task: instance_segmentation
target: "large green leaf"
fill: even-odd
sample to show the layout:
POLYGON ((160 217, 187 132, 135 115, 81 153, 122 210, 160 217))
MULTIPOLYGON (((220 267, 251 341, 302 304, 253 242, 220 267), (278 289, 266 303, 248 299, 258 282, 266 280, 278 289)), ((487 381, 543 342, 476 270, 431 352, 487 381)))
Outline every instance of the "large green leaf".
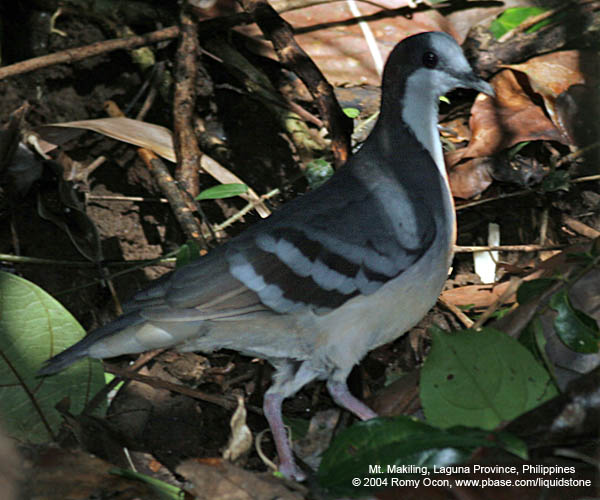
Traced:
POLYGON ((60 401, 68 396, 71 411, 75 413, 81 411, 89 398, 104 385, 102 368, 100 362, 88 360, 78 363, 54 376, 41 378, 36 376, 37 371, 46 359, 81 339, 85 333, 82 327, 62 305, 37 286, 24 279, 4 272, 0 272, 0 416, 9 435, 21 441, 36 442, 48 441, 63 419, 54 407, 60 401))
POLYGON ((359 495, 372 492, 376 487, 384 488, 393 486, 392 480, 423 479, 434 466, 438 468, 451 466, 463 462, 476 447, 503 447, 524 456, 522 443, 506 433, 494 434, 488 431, 458 427, 450 429, 439 429, 417 420, 404 416, 391 418, 377 418, 356 424, 340 433, 323 456, 318 472, 319 483, 331 493, 338 495, 359 495))
POLYGON ((517 341, 498 331, 486 328, 479 332, 466 330, 449 334, 434 328, 432 349, 421 371, 420 394, 424 411, 429 423, 442 427, 465 425, 487 429, 493 429, 503 421, 510 420, 555 396, 557 392, 547 372, 535 360, 531 353, 517 341))

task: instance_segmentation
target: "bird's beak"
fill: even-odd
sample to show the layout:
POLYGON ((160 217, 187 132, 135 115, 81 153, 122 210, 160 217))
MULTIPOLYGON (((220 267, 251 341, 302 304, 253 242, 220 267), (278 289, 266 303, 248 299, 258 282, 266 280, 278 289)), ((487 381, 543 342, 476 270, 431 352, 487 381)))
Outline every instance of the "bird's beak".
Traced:
POLYGON ((478 91, 488 95, 494 98, 495 96, 495 92, 492 86, 487 82, 479 78, 475 74, 471 74, 464 82, 467 88, 471 88, 478 91))

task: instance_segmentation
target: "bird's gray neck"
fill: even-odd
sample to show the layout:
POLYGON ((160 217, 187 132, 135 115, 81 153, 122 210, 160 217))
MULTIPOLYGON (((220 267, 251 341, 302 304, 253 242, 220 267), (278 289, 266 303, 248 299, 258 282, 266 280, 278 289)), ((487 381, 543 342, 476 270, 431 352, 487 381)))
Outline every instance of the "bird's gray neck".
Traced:
POLYGON ((414 178, 414 185, 428 183, 422 195, 430 199, 433 206, 438 206, 440 210, 435 210, 436 217, 441 217, 449 245, 453 245, 455 238, 455 213, 438 130, 438 116, 439 90, 430 75, 417 71, 408 78, 403 88, 395 89, 397 93, 388 93, 388 98, 397 101, 383 103, 377 126, 377 150, 390 160, 389 165, 401 165, 401 170, 396 173, 403 183, 409 178, 414 178), (434 162, 415 165, 405 159, 412 157, 422 158, 418 153, 426 152, 434 162), (434 189, 434 184, 440 187, 434 189))
POLYGON ((380 151, 391 157, 400 155, 405 157, 418 151, 424 151, 428 153, 445 185, 448 186, 447 174, 437 125, 438 121, 438 96, 428 88, 429 87, 414 76, 408 79, 403 95, 396 95, 391 98, 396 101, 386 103, 382 106, 380 116, 376 128, 380 151), (400 116, 397 115, 400 108, 400 116))

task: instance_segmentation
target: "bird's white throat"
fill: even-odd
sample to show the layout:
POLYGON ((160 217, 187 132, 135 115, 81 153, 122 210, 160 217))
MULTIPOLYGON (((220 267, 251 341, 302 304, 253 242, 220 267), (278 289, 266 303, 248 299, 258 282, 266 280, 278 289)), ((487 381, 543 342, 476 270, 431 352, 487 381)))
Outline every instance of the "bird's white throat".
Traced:
POLYGON ((438 121, 438 105, 441 87, 439 80, 436 76, 436 72, 425 69, 420 69, 411 74, 407 79, 402 110, 402 119, 414 134, 423 147, 429 152, 443 179, 447 178, 441 142, 437 125, 438 121))

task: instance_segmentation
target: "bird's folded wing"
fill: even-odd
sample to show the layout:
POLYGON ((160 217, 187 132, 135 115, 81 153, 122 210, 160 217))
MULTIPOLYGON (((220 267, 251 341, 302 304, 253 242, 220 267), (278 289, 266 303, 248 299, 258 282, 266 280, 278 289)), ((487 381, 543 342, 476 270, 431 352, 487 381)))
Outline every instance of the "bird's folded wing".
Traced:
POLYGON ((269 218, 205 257, 179 270, 152 288, 135 296, 129 308, 140 311, 145 319, 165 321, 182 321, 230 318, 261 310, 282 313, 309 308, 318 313, 325 313, 340 306, 355 296, 372 294, 387 282, 397 277, 421 257, 435 238, 436 227, 426 206, 392 183, 385 183, 374 190, 356 182, 345 182, 342 190, 334 181, 317 192, 305 195, 288 204, 269 218))

